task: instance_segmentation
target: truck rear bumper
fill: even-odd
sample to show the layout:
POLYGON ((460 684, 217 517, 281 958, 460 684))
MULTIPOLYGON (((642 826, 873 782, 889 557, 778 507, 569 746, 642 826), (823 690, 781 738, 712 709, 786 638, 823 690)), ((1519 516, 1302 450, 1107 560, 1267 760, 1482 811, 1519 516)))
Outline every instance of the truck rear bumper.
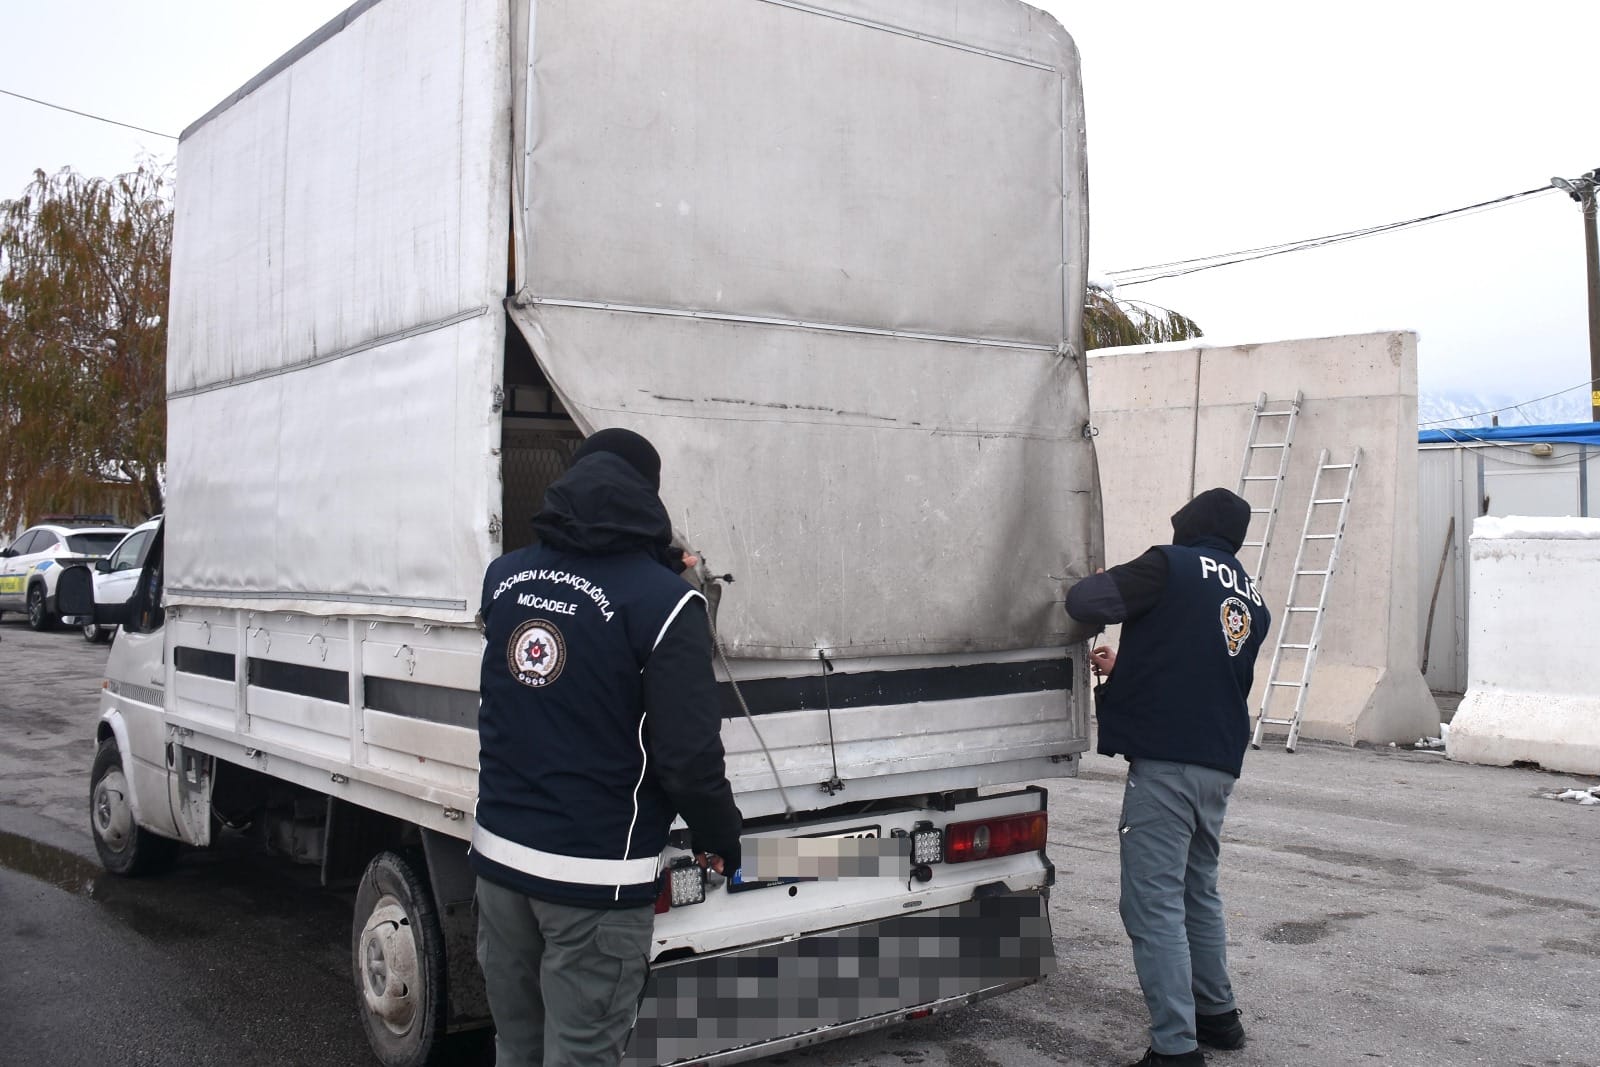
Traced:
POLYGON ((969 1003, 1038 981, 1054 970, 1053 941, 1042 891, 990 895, 955 905, 740 950, 682 960, 653 968, 624 1058, 624 1067, 643 1067, 687 1061, 728 1064, 870 1030, 969 1003))

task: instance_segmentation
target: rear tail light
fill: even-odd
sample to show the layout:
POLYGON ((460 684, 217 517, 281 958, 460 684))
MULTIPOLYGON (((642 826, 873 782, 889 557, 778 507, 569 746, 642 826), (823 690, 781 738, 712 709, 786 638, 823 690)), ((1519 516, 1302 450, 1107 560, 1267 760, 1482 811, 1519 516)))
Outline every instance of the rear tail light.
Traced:
POLYGON ((1045 849, 1047 836, 1047 817, 1044 811, 950 824, 945 829, 945 862, 957 863, 1012 855, 1045 849))

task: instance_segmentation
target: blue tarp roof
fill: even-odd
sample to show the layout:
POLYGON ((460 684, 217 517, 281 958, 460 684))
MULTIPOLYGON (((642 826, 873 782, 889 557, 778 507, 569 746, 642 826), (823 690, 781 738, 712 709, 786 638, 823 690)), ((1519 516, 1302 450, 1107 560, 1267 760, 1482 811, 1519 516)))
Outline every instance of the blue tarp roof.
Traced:
POLYGON ((1427 444, 1498 442, 1541 442, 1583 444, 1600 446, 1600 422, 1584 422, 1536 426, 1501 426, 1419 430, 1419 444, 1427 444))

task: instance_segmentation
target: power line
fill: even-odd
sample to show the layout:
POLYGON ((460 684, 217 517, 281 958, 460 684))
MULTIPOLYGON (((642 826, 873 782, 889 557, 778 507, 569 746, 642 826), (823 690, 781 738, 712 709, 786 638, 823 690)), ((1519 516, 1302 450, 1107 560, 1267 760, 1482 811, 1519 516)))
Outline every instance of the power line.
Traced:
MULTIPOLYGON (((1532 463, 1511 459, 1513 455, 1536 456, 1526 448, 1539 442, 1533 440, 1515 441, 1492 440, 1473 434, 1469 429, 1457 428, 1445 428, 1434 432, 1445 435, 1449 443, 1460 445, 1477 444, 1500 452, 1498 460, 1508 466, 1530 469, 1554 470, 1582 467, 1594 461, 1594 457, 1585 456, 1582 452, 1560 459, 1538 458, 1532 463)), ((1553 444, 1570 442, 1551 441, 1547 443, 1553 444)))
POLYGON ((1395 222, 1370 226, 1323 236, 1195 258, 1107 272, 1113 278, 1124 275, 1148 275, 1115 282, 1119 287, 1146 283, 1307 249, 1316 248, 1428 224, 1449 218, 1502 207, 1525 198, 1552 191, 1552 187, 1548 185, 1470 205, 1395 222))
POLYGON ((1374 225, 1323 236, 1296 240, 1212 255, 1150 265, 1144 267, 1107 272, 1111 274, 1135 273, 1200 263, 1237 256, 1310 244, 1329 240, 1358 237, 1380 230, 1415 224, 1455 214, 1502 203, 1538 192, 1546 191, 1551 187, 1546 186, 1469 206, 1401 222, 1374 225))
POLYGON ((0 94, 23 100, 34 104, 97 121, 176 141, 178 136, 134 125, 50 102, 5 89, 0 89, 0 94))
POLYGON ((1500 413, 1518 408, 1580 389, 1591 388, 1600 382, 1600 379, 1590 379, 1539 397, 1484 411, 1463 414, 1419 423, 1419 428, 1500 413))

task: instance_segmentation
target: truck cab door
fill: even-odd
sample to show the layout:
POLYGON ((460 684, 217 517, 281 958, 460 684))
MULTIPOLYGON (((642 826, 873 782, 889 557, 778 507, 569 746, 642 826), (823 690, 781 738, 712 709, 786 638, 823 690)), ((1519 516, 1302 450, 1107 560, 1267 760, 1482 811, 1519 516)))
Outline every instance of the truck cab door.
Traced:
POLYGON ((149 684, 160 687, 163 695, 160 722, 147 724, 140 732, 147 744, 154 738, 164 738, 163 753, 170 811, 180 840, 196 846, 209 845, 211 833, 211 798, 215 772, 215 758, 185 744, 193 731, 167 723, 164 711, 169 696, 166 692, 168 646, 163 602, 164 586, 164 521, 155 531, 144 554, 144 562, 124 606, 123 635, 113 647, 113 662, 120 648, 130 654, 129 665, 149 676, 149 684))

